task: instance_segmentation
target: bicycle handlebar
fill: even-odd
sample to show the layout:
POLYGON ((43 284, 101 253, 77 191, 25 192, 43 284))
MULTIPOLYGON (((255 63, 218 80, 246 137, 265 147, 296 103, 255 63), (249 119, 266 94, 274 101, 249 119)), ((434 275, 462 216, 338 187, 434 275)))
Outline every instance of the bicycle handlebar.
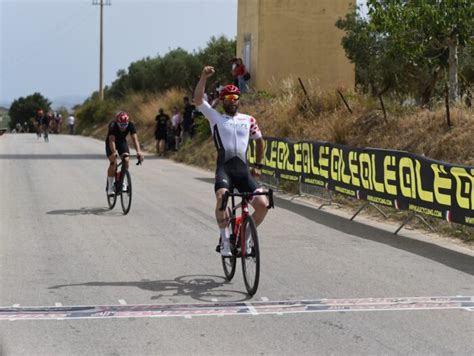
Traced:
MULTIPOLYGON (((117 167, 120 167, 122 164, 124 160, 125 156, 121 157, 120 156, 120 161, 121 159, 120 163, 118 163, 117 167)), ((139 160, 139 158, 137 158, 137 162, 136 164, 137 166, 142 164, 142 161, 139 160)))
POLYGON ((235 193, 231 193, 228 191, 226 191, 222 200, 220 211, 224 211, 227 205, 229 197, 241 197, 246 200, 248 200, 253 197, 255 196, 262 195, 268 196, 269 200, 269 205, 268 203, 267 209, 269 209, 274 208, 273 191, 274 190, 270 189, 266 192, 251 192, 235 193))

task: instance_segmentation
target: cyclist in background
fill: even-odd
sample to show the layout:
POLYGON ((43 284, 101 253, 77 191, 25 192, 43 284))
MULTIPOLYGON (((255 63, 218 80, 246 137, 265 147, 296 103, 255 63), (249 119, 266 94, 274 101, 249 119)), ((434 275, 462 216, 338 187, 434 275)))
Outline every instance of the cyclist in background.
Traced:
POLYGON ((39 139, 41 138, 43 122, 45 117, 44 115, 44 111, 42 109, 38 109, 36 115, 35 120, 35 124, 36 128, 37 138, 39 139))
POLYGON ((45 142, 49 142, 49 131, 53 118, 53 116, 51 112, 47 112, 49 113, 43 117, 42 124, 43 133, 45 142))
MULTIPOLYGON (((209 103, 204 100, 204 95, 207 79, 215 73, 214 68, 210 66, 205 66, 194 92, 194 100, 198 110, 207 118, 210 124, 214 141, 218 154, 215 181, 216 206, 215 213, 220 232, 221 242, 220 251, 223 256, 232 256, 230 245, 230 232, 228 226, 229 217, 227 211, 219 211, 224 194, 235 186, 241 192, 252 192, 263 191, 252 176, 260 176, 262 165, 264 149, 264 143, 261 132, 255 119, 249 115, 238 113, 240 94, 239 88, 233 85, 227 85, 220 91, 220 98, 223 104, 224 114, 218 113, 209 103), (256 168, 252 168, 250 174, 246 156, 249 138, 254 139, 256 143, 256 168)), ((264 220, 267 212, 268 201, 265 196, 254 196, 250 202, 255 210, 252 216, 257 226, 264 220)))
POLYGON ((116 119, 109 124, 108 131, 105 142, 106 154, 110 162, 107 173, 107 188, 108 186, 107 194, 112 195, 114 194, 114 178, 117 162, 117 156, 123 158, 125 169, 129 169, 129 149, 126 138, 129 133, 130 133, 138 158, 140 162, 144 160, 144 156, 140 148, 135 126, 129 119, 129 115, 125 111, 121 111, 116 114, 115 118, 116 119))

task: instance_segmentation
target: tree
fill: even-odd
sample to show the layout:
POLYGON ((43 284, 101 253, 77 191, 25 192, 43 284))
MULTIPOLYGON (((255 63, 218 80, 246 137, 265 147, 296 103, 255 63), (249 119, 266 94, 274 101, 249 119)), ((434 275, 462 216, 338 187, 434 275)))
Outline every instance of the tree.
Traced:
POLYGON ((10 128, 13 129, 17 123, 24 124, 22 123, 27 122, 31 130, 35 129, 34 128, 34 124, 32 121, 36 114, 37 110, 42 109, 45 113, 51 109, 51 103, 48 99, 44 97, 39 93, 35 92, 35 93, 26 97, 21 97, 13 101, 9 109, 8 113, 11 119, 10 122, 10 128))
POLYGON ((392 50, 396 50, 402 60, 414 67, 425 67, 432 73, 434 82, 438 77, 438 68, 448 70, 449 92, 450 100, 456 101, 458 97, 458 55, 459 47, 464 47, 469 42, 474 26, 474 1, 470 0, 368 0, 367 3, 371 30, 390 39, 392 50))
POLYGON ((466 95, 468 102, 472 99, 472 95, 474 92, 474 43, 471 43, 463 49, 459 57, 460 68, 459 72, 460 82, 460 93, 466 95))
POLYGON ((403 72, 403 65, 387 50, 390 44, 389 39, 370 29, 368 20, 360 16, 355 7, 344 19, 340 19, 336 22, 336 26, 346 32, 342 40, 342 44, 350 61, 355 64, 356 78, 356 83, 362 87, 364 91, 369 92, 375 95, 381 95, 390 90, 395 90, 403 84, 399 79, 398 73, 403 72))
POLYGON ((122 69, 117 72, 117 79, 105 91, 106 98, 117 99, 121 99, 126 96, 128 92, 160 92, 175 87, 180 87, 192 91, 198 80, 202 67, 206 64, 213 65, 217 70, 216 80, 225 83, 230 79, 230 65, 229 60, 235 56, 236 46, 236 41, 227 39, 224 35, 218 38, 212 36, 205 49, 201 49, 197 52, 190 53, 181 48, 171 50, 163 56, 157 56, 154 58, 147 57, 131 63, 127 71, 122 69))
POLYGON ((201 70, 204 65, 210 65, 214 67, 216 71, 215 77, 213 77, 216 82, 220 82, 222 84, 230 82, 232 77, 231 74, 231 67, 230 60, 235 57, 236 49, 236 41, 228 39, 224 36, 219 37, 217 38, 213 36, 207 43, 207 47, 199 52, 198 56, 201 67, 198 74, 200 74, 201 70))

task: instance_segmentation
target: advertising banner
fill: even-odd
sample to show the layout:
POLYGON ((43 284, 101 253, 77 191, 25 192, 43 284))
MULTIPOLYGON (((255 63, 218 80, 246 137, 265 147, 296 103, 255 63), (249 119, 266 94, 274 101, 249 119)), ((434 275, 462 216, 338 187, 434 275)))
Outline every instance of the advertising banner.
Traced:
MULTIPOLYGON (((303 141, 297 142, 265 136, 265 147, 262 173, 277 178, 321 187, 359 199, 398 209, 410 211, 462 224, 474 226, 474 167, 465 166, 436 161, 428 158, 401 151, 369 148, 356 148, 348 146, 317 141, 303 141)), ((256 154, 255 147, 252 141, 248 153, 249 163, 255 163, 256 154)))

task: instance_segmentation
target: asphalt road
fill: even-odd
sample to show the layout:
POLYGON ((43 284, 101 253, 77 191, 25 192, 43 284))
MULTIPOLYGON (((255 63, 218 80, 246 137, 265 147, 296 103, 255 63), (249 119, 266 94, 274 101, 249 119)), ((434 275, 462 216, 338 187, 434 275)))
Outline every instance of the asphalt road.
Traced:
POLYGON ((130 214, 123 216, 118 205, 112 212, 106 208, 105 189, 106 164, 103 142, 78 136, 52 135, 48 144, 29 134, 8 134, 0 138, 0 355, 134 355, 157 354, 339 354, 362 355, 411 354, 474 355, 474 256, 469 251, 424 239, 393 235, 389 232, 322 211, 282 198, 276 199, 276 206, 259 229, 262 254, 261 284, 256 295, 250 300, 245 293, 240 265, 232 282, 225 283, 219 257, 214 250, 218 234, 213 215, 213 173, 148 156, 143 166, 131 168, 134 195, 130 214))

